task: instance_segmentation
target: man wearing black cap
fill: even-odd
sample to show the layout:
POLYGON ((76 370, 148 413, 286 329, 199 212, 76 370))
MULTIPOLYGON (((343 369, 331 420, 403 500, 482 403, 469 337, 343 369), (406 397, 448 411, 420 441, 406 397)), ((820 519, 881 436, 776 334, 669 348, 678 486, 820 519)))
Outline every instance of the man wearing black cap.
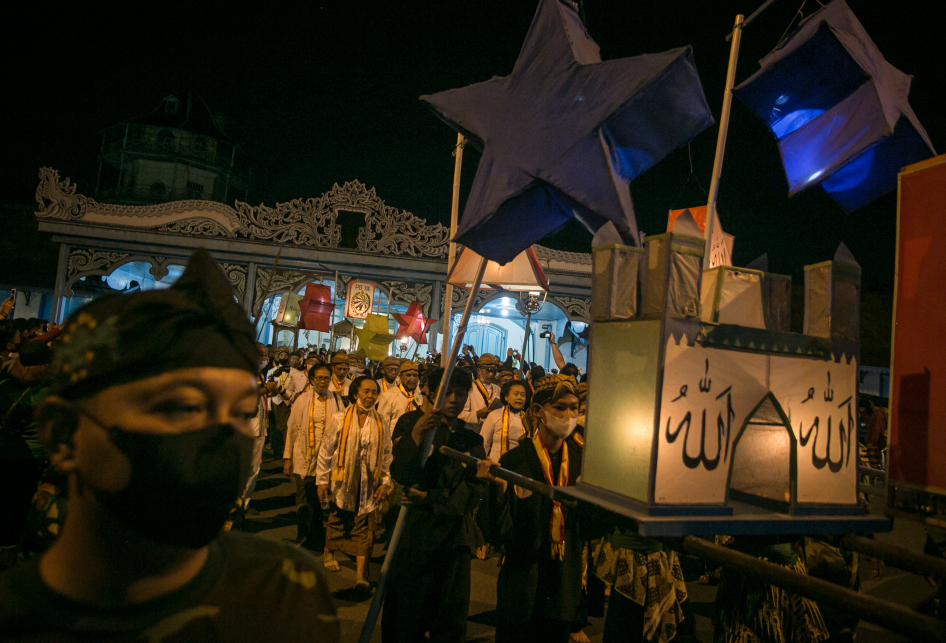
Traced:
MULTIPOLYGON (((482 437, 469 429, 459 416, 471 392, 472 380, 464 370, 455 369, 448 383, 448 390, 442 409, 435 413, 427 402, 422 409, 401 415, 392 433, 393 459, 390 470, 394 479, 405 487, 408 500, 412 505, 400 545, 392 561, 382 620, 382 640, 386 643, 411 643, 422 640, 427 632, 431 641, 458 643, 466 640, 466 627, 469 608, 472 552, 484 543, 473 515, 484 490, 473 469, 439 454, 441 444, 481 459, 486 457, 482 437), (421 447, 426 430, 435 430, 434 450, 423 466, 421 447)), ((445 371, 437 367, 429 374, 424 386, 427 396, 435 396, 445 371)))
POLYGON ((207 253, 198 249, 179 281, 170 289, 104 297, 85 306, 68 319, 51 370, 54 391, 37 410, 38 426, 53 466, 67 478, 68 512, 59 538, 40 559, 19 564, 0 578, 0 633, 17 641, 168 640, 338 641, 339 627, 325 584, 312 557, 297 549, 244 534, 220 531, 245 485, 253 441, 251 423, 258 410, 257 356, 251 324, 233 300, 232 287, 207 253))

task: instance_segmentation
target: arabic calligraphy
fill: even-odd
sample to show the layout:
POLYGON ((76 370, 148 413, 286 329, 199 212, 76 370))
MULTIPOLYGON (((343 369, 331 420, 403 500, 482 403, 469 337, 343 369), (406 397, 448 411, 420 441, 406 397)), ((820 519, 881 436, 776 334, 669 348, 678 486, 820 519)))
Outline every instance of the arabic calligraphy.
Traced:
MULTIPOLYGON (((799 422, 798 436, 800 447, 806 447, 813 437, 812 454, 812 465, 819 470, 827 467, 830 472, 836 473, 847 467, 850 461, 851 446, 856 436, 857 427, 854 420, 853 403, 853 396, 849 396, 835 408, 842 410, 842 416, 834 427, 834 413, 830 411, 825 419, 819 414, 814 417, 806 431, 803 423, 799 422), (823 455, 819 455, 819 446, 823 443, 822 451, 823 455), (836 446, 835 457, 831 456, 835 445, 836 446)), ((831 374, 827 372, 827 386, 824 391, 823 398, 825 402, 834 402, 834 391, 831 384, 831 374)), ((809 388, 807 397, 802 403, 814 399, 814 388, 809 388)))
MULTIPOLYGON (((699 412, 699 452, 692 456, 690 434, 693 427, 695 440, 695 429, 692 410, 687 410, 673 430, 673 416, 667 416, 665 435, 666 441, 672 445, 683 432, 683 443, 682 456, 683 464, 689 469, 695 469, 701 466, 708 471, 714 471, 721 462, 727 462, 730 442, 732 423, 735 418, 735 413, 732 406, 732 386, 729 386, 717 395, 706 400, 703 404, 704 408, 699 412), (715 452, 711 457, 707 450, 707 411, 710 406, 710 422, 709 435, 713 434, 713 423, 715 423, 715 452), (713 412, 720 404, 724 407, 716 413, 715 422, 712 416, 713 412)), ((694 401, 697 405, 703 400, 703 396, 711 395, 712 380, 709 376, 709 358, 705 362, 704 376, 699 383, 699 393, 694 401)), ((685 383, 680 389, 678 397, 671 400, 671 404, 687 397, 688 387, 685 383)), ((713 441, 711 437, 709 448, 713 448, 713 441)))

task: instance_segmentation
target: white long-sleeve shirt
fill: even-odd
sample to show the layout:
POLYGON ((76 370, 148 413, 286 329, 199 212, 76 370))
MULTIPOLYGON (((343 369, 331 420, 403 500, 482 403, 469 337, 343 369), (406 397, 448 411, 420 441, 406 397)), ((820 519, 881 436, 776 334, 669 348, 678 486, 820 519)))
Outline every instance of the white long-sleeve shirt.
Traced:
MULTIPOLYGON (((502 431, 503 417, 506 407, 502 407, 491 412, 484 421, 481 432, 484 442, 484 448, 490 460, 497 462, 503 453, 502 446, 502 431)), ((518 447, 518 441, 525 434, 520 414, 510 412, 508 426, 508 449, 518 447)))
POLYGON ((484 421, 477 417, 477 412, 487 407, 500 396, 500 389, 497 385, 493 384, 486 385, 476 379, 468 396, 466 404, 458 416, 466 422, 466 428, 479 433, 484 421), (478 385, 482 385, 488 395, 484 397, 478 385))
POLYGON ((422 401, 422 396, 419 385, 410 397, 406 397, 399 387, 393 387, 379 396, 377 404, 377 409, 389 431, 392 432, 400 416, 409 411, 419 409, 422 401))
POLYGON ((353 414, 349 438, 348 458, 345 464, 346 475, 344 480, 332 481, 331 475, 337 464, 339 444, 346 414, 345 410, 334 414, 327 423, 319 451, 316 481, 318 485, 328 484, 335 503, 344 510, 357 512, 360 516, 374 511, 377 506, 374 499, 374 493, 379 486, 390 484, 390 465, 393 459, 390 432, 382 423, 381 440, 379 445, 375 416, 372 412, 368 414, 364 423, 358 426, 357 410, 352 409, 353 414), (375 480, 372 470, 379 452, 381 453, 380 470, 375 480), (356 487, 361 491, 355 496, 356 487))
POLYGON ((334 392, 326 392, 324 401, 319 399, 318 393, 312 388, 298 397, 292 407, 287 425, 287 432, 283 458, 292 460, 292 473, 305 477, 315 475, 320 447, 327 421, 337 412, 344 410, 345 406, 343 400, 334 392), (310 455, 309 442, 309 430, 310 408, 312 412, 313 430, 313 448, 310 455))

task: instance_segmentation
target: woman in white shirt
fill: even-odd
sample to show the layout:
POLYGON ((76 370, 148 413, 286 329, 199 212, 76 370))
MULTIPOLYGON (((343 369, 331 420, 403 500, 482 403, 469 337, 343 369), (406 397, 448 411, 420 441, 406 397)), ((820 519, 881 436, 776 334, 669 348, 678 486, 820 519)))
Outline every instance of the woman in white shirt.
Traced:
POLYGON ((363 376, 355 379, 351 384, 353 403, 346 411, 335 413, 327 424, 320 447, 316 477, 318 492, 323 508, 329 503, 324 564, 331 572, 340 570, 333 553, 339 551, 356 558, 357 576, 355 588, 368 591, 368 560, 372 551, 375 529, 373 512, 390 491, 391 480, 389 471, 392 458, 392 447, 390 434, 375 407, 379 389, 377 383, 369 377, 363 376))
POLYGON ((491 412, 484 421, 481 433, 484 440, 484 447, 490 460, 497 463, 500 457, 510 449, 516 447, 524 432, 521 416, 521 412, 528 402, 528 390, 524 382, 517 380, 510 380, 503 387, 500 394, 503 406, 491 412))

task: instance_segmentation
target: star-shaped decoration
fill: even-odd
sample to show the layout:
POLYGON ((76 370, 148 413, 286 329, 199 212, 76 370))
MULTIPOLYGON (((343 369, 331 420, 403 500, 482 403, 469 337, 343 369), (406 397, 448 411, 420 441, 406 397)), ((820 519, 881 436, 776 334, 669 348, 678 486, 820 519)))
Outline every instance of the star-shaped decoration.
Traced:
POLYGON ((331 290, 327 285, 308 283, 306 287, 305 297, 299 302, 300 312, 299 329, 316 330, 322 332, 330 332, 330 316, 334 306, 332 302, 331 290))
POLYGON ((369 314, 366 319, 363 327, 354 330, 358 340, 358 349, 353 356, 360 357, 366 357, 372 360, 379 361, 388 356, 388 347, 394 341, 395 336, 389 332, 387 315, 369 314))
POLYGON ((396 313, 392 313, 392 316, 399 325, 399 327, 395 334, 398 339, 406 337, 411 337, 418 344, 427 344, 426 330, 438 320, 425 317, 420 301, 413 301, 409 306, 407 312, 403 315, 396 313))
POLYGON ((640 245, 628 182, 713 123, 692 58, 691 48, 602 62, 595 42, 587 35, 574 5, 566 0, 542 0, 511 75, 460 88, 422 97, 447 124, 463 134, 483 152, 455 240, 502 265, 574 216, 593 232, 609 221, 613 221, 627 244, 640 245))

